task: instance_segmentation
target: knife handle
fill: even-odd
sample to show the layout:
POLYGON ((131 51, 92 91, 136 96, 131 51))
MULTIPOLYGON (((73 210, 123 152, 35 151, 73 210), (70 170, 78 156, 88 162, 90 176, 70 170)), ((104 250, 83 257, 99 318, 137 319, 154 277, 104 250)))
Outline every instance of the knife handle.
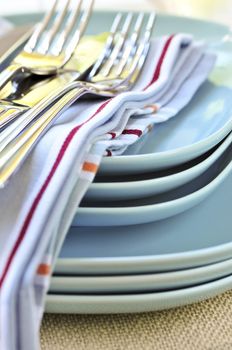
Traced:
POLYGON ((8 180, 15 172, 20 166, 50 126, 51 126, 64 110, 65 110, 71 105, 81 96, 86 92, 86 88, 75 88, 67 92, 57 101, 41 116, 27 129, 16 139, 11 143, 7 147, 1 154, 0 161, 0 188, 4 186, 8 180))
POLYGON ((12 64, 7 67, 1 72, 0 73, 0 90, 2 90, 7 83, 12 80, 17 76, 24 75, 28 73, 29 72, 28 69, 18 64, 12 64))

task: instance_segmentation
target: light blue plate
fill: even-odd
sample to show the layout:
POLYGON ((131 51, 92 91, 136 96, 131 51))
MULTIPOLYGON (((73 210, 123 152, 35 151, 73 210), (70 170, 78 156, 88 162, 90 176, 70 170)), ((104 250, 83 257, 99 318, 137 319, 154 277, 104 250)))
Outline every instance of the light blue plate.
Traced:
MULTIPOLYGON (((134 180, 130 180, 130 177, 125 175, 122 182, 110 182, 110 176, 109 178, 109 182, 96 182, 92 183, 84 198, 87 201, 97 202, 106 201, 116 201, 142 198, 166 192, 188 183, 205 172, 223 153, 232 141, 232 133, 226 139, 212 154, 196 163, 196 161, 189 162, 187 169, 185 164, 177 168, 172 168, 165 171, 165 176, 159 176, 159 173, 154 173, 148 178, 149 174, 131 176, 134 180)), ((113 179, 117 179, 116 175, 113 179)))
POLYGON ((47 296, 46 311, 52 313, 100 314, 117 313, 134 313, 159 310, 172 308, 189 304, 213 297, 232 288, 232 275, 209 283, 202 284, 197 286, 170 291, 150 293, 130 294, 102 295, 74 295, 62 294, 53 295, 51 294, 47 296))
POLYGON ((195 285, 212 281, 216 279, 230 275, 232 272, 232 259, 229 259, 222 262, 208 265, 202 267, 177 271, 152 274, 142 274, 138 275, 134 274, 129 275, 109 276, 53 276, 51 280, 50 289, 50 293, 69 293, 90 294, 97 293, 101 294, 143 292, 157 291, 174 289, 192 286, 195 285))
POLYGON ((178 188, 168 192, 150 197, 142 199, 113 202, 83 202, 81 207, 77 209, 76 215, 73 221, 73 226, 112 226, 129 225, 142 224, 168 218, 174 215, 179 214, 189 209, 198 204, 213 192, 228 177, 232 178, 232 145, 230 145, 218 160, 203 174, 192 181, 178 188))
MULTIPOLYGON (((116 228, 72 228, 60 255, 68 259, 59 259, 56 270, 63 272, 72 270, 81 273, 116 273, 143 272, 165 270, 173 270, 184 267, 196 266, 221 260, 232 256, 231 231, 231 192, 232 180, 229 176, 224 183, 204 202, 190 211, 166 220, 150 224, 116 228)), ((182 305, 211 297, 232 287, 232 276, 214 282, 195 287, 161 293, 157 293, 110 296, 87 296, 49 295, 47 299, 47 310, 51 312, 90 313, 135 312, 157 310, 182 305)), ((209 111, 209 119, 214 115, 218 123, 208 123, 210 137, 204 143, 198 142, 193 155, 193 145, 200 139, 199 134, 195 139, 193 133, 200 127, 197 123, 201 121, 196 114, 189 114, 197 127, 189 130, 189 139, 192 145, 186 146, 186 139, 180 144, 176 144, 174 138, 170 138, 170 144, 163 149, 157 149, 157 144, 148 145, 148 150, 144 144, 140 152, 145 152, 146 156, 138 155, 137 160, 144 159, 140 164, 142 172, 152 167, 146 162, 154 160, 153 154, 162 155, 163 161, 159 164, 158 159, 155 168, 170 166, 167 163, 174 165, 196 156, 220 140, 225 132, 229 132, 232 124, 227 123, 227 129, 221 131, 220 127, 230 116, 230 87, 223 88, 219 87, 205 109, 200 106, 198 111, 202 113, 209 111), (176 148, 185 146, 182 156, 179 151, 175 152, 176 159, 170 160, 172 145, 176 148)), ((209 43, 219 42, 229 32, 227 27, 208 22, 198 21, 183 18, 164 16, 159 16, 155 32, 157 36, 164 33, 185 32, 193 33, 196 38, 206 38, 209 43)), ((107 172, 113 172, 118 169, 122 172, 130 171, 136 156, 104 159, 101 170, 107 172), (128 163, 129 170, 125 168, 128 163), (128 159, 133 160, 129 164, 128 159)), ((89 27, 89 33, 96 32, 96 27, 99 31, 108 30, 115 13, 95 13, 89 27)), ((23 24, 38 20, 39 16, 30 15, 11 17, 16 24, 23 24)), ((223 54, 219 43, 221 65, 225 76, 231 77, 223 68, 230 56, 225 45, 223 54)), ((203 96, 214 88, 211 82, 204 86, 200 92, 203 96)), ((166 126, 159 126, 164 129, 159 132, 160 137, 156 139, 159 146, 163 136, 167 136, 166 126)), ((172 122, 176 130, 186 114, 181 115, 172 122)), ((202 139, 207 137, 207 133, 202 135, 202 139)), ((220 65, 217 74, 220 73, 220 65)), ((199 94, 197 98, 199 104, 199 94)))
POLYGON ((231 212, 232 194, 232 175, 229 175, 213 192, 207 199, 192 209, 168 219, 141 225, 114 227, 72 227, 69 232, 65 241, 56 265, 56 273, 72 274, 80 274, 85 275, 143 273, 174 270, 205 265, 227 259, 232 257, 232 238, 231 234, 232 220, 231 212))
MULTIPOLYGON (((189 104, 182 112, 167 122, 159 124, 149 133, 139 141, 128 148, 124 155, 104 158, 100 168, 100 174, 126 174, 150 172, 157 170, 169 168, 188 161, 199 156, 214 146, 231 131, 232 127, 231 97, 232 91, 232 65, 231 61, 232 49, 232 42, 224 42, 223 37, 215 39, 214 43, 211 42, 212 38, 208 29, 208 23, 202 29, 202 38, 205 38, 209 49, 217 54, 218 58, 214 69, 209 78, 203 85, 189 104)), ((170 19, 169 27, 166 29, 168 33, 170 27, 175 28, 178 19, 170 19)), ((183 31, 193 33, 191 25, 187 24, 183 31)))

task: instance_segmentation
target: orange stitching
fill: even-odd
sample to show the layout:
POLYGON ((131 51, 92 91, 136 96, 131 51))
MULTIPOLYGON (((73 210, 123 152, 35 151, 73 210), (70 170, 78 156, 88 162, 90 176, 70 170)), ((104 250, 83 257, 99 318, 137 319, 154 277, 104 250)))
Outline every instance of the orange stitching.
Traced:
POLYGON ((99 166, 94 163, 89 162, 85 162, 83 165, 82 169, 85 171, 96 173, 98 168, 98 167, 99 166))

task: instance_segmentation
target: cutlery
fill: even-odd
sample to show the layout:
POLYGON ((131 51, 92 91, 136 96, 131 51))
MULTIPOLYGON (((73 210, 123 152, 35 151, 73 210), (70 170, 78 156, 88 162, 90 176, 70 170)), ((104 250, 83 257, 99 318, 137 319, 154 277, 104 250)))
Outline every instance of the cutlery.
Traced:
MULTIPOLYGON (((144 36, 143 42, 137 43, 139 34, 142 29, 143 14, 139 15, 135 24, 133 33, 130 42, 123 46, 128 38, 129 27, 132 21, 132 14, 127 15, 120 33, 118 29, 123 16, 119 13, 114 20, 105 46, 98 60, 98 52, 91 53, 92 60, 89 60, 89 64, 82 68, 78 73, 73 71, 60 74, 54 78, 40 82, 30 87, 31 82, 29 80, 29 90, 24 80, 17 86, 10 86, 8 91, 5 87, 0 94, 0 128, 5 126, 10 122, 18 117, 29 108, 34 106, 45 97, 50 95, 49 91, 56 91, 57 88, 62 93, 63 89, 68 83, 81 78, 84 72, 88 70, 91 65, 97 60, 95 64, 86 79, 93 80, 94 85, 87 84, 92 91, 95 87, 103 89, 105 91, 95 93, 110 95, 109 89, 125 89, 129 88, 128 83, 132 84, 134 79, 139 75, 139 64, 141 67, 148 51, 150 34, 154 23, 154 15, 150 16, 144 36), (117 61, 117 72, 115 69, 116 65, 116 61, 112 60, 111 54, 120 56, 122 50, 124 54, 120 59, 120 65, 117 61), (105 65, 109 71, 109 63, 111 67, 110 75, 104 77, 105 73, 105 65), (99 85, 101 79, 105 80, 107 77, 107 81, 105 85, 99 85), (133 61, 134 66, 130 64, 133 55, 137 48, 137 51, 133 61), (101 64, 104 64, 100 73, 96 75, 97 70, 99 70, 101 64), (114 39, 120 35, 116 45, 114 45, 114 39), (128 58, 131 72, 127 72, 128 64, 128 58), (99 80, 97 86, 94 80, 99 80), (137 69, 137 73, 133 71, 137 69), (22 88, 22 91, 18 91, 22 88)), ((7 137, 18 123, 23 131, 22 116, 19 121, 14 123, 10 128, 1 132, 0 138, 0 142, 7 137)), ((83 54, 79 50, 76 55, 83 54)), ((3 149, 0 144, 0 151, 3 149)), ((12 133, 11 139, 14 138, 12 133)), ((90 46, 93 44, 90 41, 90 46)), ((113 90, 112 94, 116 93, 113 90)))
POLYGON ((83 94, 90 93, 100 96, 111 97, 118 93, 129 89, 134 83, 139 75, 149 49, 151 32, 153 28, 155 20, 155 15, 151 13, 143 33, 142 27, 143 19, 143 14, 138 15, 131 36, 129 36, 129 31, 133 18, 131 14, 127 15, 125 20, 119 33, 119 37, 114 45, 114 40, 117 35, 122 16, 119 13, 116 17, 109 36, 102 54, 89 73, 85 82, 76 81, 65 85, 39 103, 33 108, 23 114, 20 118, 15 121, 1 133, 0 152, 0 182, 2 186, 18 167, 29 152, 42 136, 48 128, 58 117, 66 109, 83 94), (45 110, 46 112, 41 115, 45 110))
POLYGON ((65 66, 72 56, 85 30, 88 23, 93 6, 94 0, 85 1, 81 0, 75 1, 67 0, 61 3, 65 4, 60 8, 61 0, 55 0, 50 10, 45 16, 42 22, 36 26, 30 38, 25 45, 22 51, 17 55, 6 69, 1 72, 0 77, 0 90, 4 87, 8 81, 18 76, 28 74, 46 75, 57 74, 57 72, 65 66), (75 28, 83 4, 87 4, 82 13, 78 26, 75 28), (71 7, 72 3, 76 4, 74 8, 71 7))
MULTIPOLYGON (((77 66, 75 71, 71 71, 47 78, 41 79, 39 76, 35 77, 28 77, 19 81, 9 82, 0 92, 0 131, 2 132, 3 128, 13 120, 17 118, 24 112, 34 106, 44 98, 52 91, 57 91, 55 90, 76 79, 80 79, 84 74, 95 62, 104 45, 104 38, 101 34, 100 37, 96 36, 83 39, 78 46, 72 58, 65 67, 68 71, 70 67, 77 66), (92 46, 96 47, 94 51, 84 62, 78 60, 78 55, 84 56, 84 54, 89 55, 86 51, 86 45, 90 51, 92 46)), ((1 133, 0 139, 2 137, 1 133)))

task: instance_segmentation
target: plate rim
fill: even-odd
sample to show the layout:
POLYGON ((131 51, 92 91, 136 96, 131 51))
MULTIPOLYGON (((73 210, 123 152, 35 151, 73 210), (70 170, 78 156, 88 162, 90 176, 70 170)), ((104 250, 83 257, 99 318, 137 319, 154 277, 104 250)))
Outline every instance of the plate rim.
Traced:
POLYGON ((73 292, 73 288, 69 289, 71 285, 79 289, 74 292, 79 293, 88 290, 88 294, 91 291, 100 293, 99 289, 105 290, 106 293, 127 291, 131 288, 131 291, 144 291, 149 288, 149 290, 154 289, 154 291, 158 291, 161 289, 171 289, 188 287, 202 283, 209 283, 215 279, 227 276, 231 274, 232 258, 211 264, 198 267, 180 270, 153 273, 139 274, 109 275, 96 275, 92 276, 78 275, 53 275, 51 279, 50 290, 52 292, 56 292, 60 293, 59 289, 63 292, 73 292), (65 290, 61 288, 65 286, 65 290), (148 284, 153 286, 147 286, 148 284))
POLYGON ((148 293, 137 293, 117 294, 107 295, 103 294, 99 295, 87 295, 81 294, 79 295, 49 294, 46 299, 46 310, 49 312, 61 312, 61 308, 57 311, 57 306, 60 306, 63 310, 62 312, 84 313, 119 313, 151 311, 166 309, 189 304, 210 298, 231 289, 232 285, 232 275, 229 276, 218 279, 212 282, 202 284, 191 287, 183 288, 171 291, 148 293), (64 308, 68 306, 70 307, 70 311, 66 309, 64 308))
MULTIPOLYGON (((85 197, 86 198, 93 201, 95 200, 95 196, 99 196, 102 191, 109 193, 108 191, 121 191, 129 188, 131 192, 132 191, 138 192, 137 190, 138 186, 143 187, 145 186, 150 188, 151 187, 161 185, 162 187, 164 183, 168 182, 169 184, 177 181, 182 182, 182 185, 185 184, 199 176, 204 172, 226 151, 227 147, 231 144, 232 140, 232 133, 230 133, 218 148, 211 154, 204 159, 198 163, 184 170, 169 175, 163 176, 156 178, 151 178, 143 180, 122 181, 106 182, 96 182, 91 183, 85 197), (189 181, 189 177, 191 178, 189 181)), ((130 198, 141 198, 136 196, 137 197, 130 195, 129 199, 130 198)), ((162 193, 167 191, 161 191, 156 193, 162 193)), ((172 190, 177 187, 171 187, 172 190)), ((112 192, 110 197, 112 200, 112 192)), ((106 200, 108 200, 108 196, 106 200)))
MULTIPOLYGON (((92 215, 91 226, 108 226, 109 214, 111 216, 111 226, 120 226, 140 224, 156 221, 161 218, 164 219, 183 212, 191 208, 202 201, 224 181, 232 172, 232 159, 221 172, 211 181, 199 189, 191 193, 176 199, 165 202, 153 204, 130 207, 78 207, 77 212, 77 226, 86 226, 85 221, 88 216, 92 215), (151 219, 143 218, 139 219, 139 215, 151 215, 148 211, 152 212, 152 215, 157 214, 157 218, 155 220, 153 215, 151 219), (112 221, 120 215, 121 221, 116 220, 112 225, 112 222, 112 221), (107 217, 106 221, 97 222, 102 217, 107 217), (136 219, 130 220, 136 216, 136 219), (169 213, 170 209, 172 213, 169 213), (168 214, 164 213, 168 212, 168 214)), ((73 222, 75 227, 75 216, 73 222)), ((88 227, 90 222, 88 221, 88 227)))

